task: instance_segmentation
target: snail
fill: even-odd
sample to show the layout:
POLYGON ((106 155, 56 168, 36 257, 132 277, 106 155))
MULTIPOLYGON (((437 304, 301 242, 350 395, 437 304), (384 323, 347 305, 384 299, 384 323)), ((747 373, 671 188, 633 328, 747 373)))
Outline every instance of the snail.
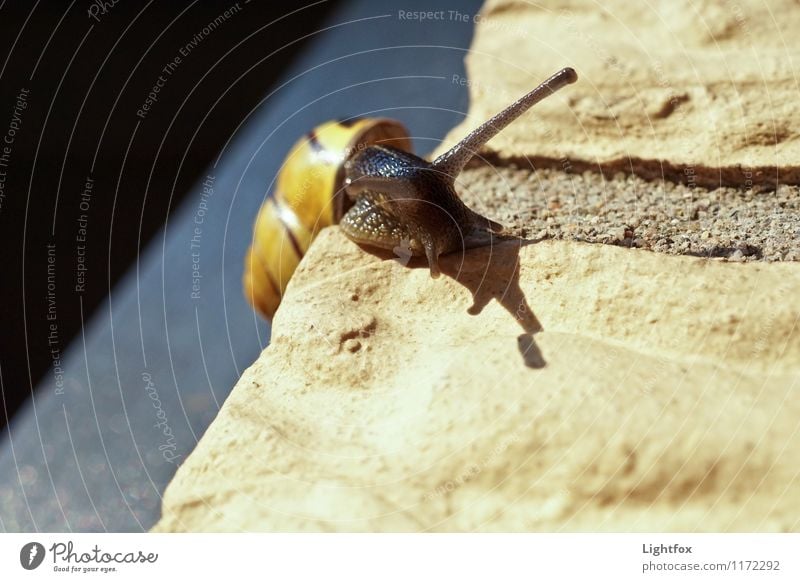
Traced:
POLYGON ((274 195, 262 205, 254 224, 253 241, 247 252, 243 281, 246 299, 268 320, 274 315, 289 279, 320 229, 337 223, 348 238, 361 245, 388 249, 405 248, 412 256, 426 256, 432 277, 439 277, 439 255, 490 244, 498 236, 502 237, 502 226, 470 209, 462 202, 455 190, 455 179, 479 148, 535 104, 554 92, 578 80, 573 68, 564 68, 470 133, 452 148, 431 162, 412 154, 409 134, 399 122, 383 118, 364 118, 343 122, 328 122, 318 127, 294 146, 278 176, 274 195))

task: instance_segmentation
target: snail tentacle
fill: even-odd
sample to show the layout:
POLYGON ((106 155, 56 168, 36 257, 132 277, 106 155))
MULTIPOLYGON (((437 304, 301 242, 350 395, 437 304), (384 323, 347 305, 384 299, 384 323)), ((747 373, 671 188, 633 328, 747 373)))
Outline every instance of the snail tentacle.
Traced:
POLYGON ((538 102, 567 85, 577 81, 577 74, 573 68, 564 68, 553 75, 530 92, 484 123, 470 133, 452 148, 440 156, 432 163, 433 167, 454 180, 466 164, 475 154, 484 145, 512 122, 538 102))

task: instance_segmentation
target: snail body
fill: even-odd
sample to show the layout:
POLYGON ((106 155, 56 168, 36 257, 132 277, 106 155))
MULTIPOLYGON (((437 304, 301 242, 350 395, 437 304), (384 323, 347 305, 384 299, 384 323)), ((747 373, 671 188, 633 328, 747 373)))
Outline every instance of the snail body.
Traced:
POLYGON ((412 154, 408 134, 399 123, 386 119, 360 119, 350 123, 330 122, 314 130, 307 139, 296 144, 278 178, 274 196, 263 204, 255 223, 253 241, 245 261, 244 285, 246 297, 268 319, 274 314, 289 278, 320 228, 339 223, 345 235, 358 244, 386 249, 405 248, 413 255, 426 256, 432 277, 439 277, 439 255, 489 244, 502 232, 502 226, 470 209, 462 202, 455 190, 455 179, 472 156, 488 141, 538 101, 578 79, 574 69, 565 68, 474 130, 452 148, 431 162, 412 154))
POLYGON ((427 257, 432 277, 439 277, 438 255, 489 243, 491 233, 500 233, 502 226, 469 209, 458 196, 450 177, 432 164, 410 153, 385 146, 374 146, 357 154, 345 164, 346 172, 345 189, 355 204, 343 217, 340 226, 346 236, 357 243, 387 249, 405 248, 413 255, 427 257))

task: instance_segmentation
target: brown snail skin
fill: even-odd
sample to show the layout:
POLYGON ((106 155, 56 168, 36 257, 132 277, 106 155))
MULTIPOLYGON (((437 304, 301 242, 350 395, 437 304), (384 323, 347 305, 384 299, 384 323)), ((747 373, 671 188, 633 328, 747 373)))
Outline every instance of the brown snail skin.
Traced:
POLYGON ((468 208, 455 192, 455 180, 466 164, 483 145, 531 107, 552 93, 577 80, 576 71, 566 67, 474 130, 451 149, 431 162, 412 154, 407 131, 396 122, 386 119, 358 119, 347 123, 329 122, 314 130, 307 139, 296 144, 279 176, 275 194, 263 204, 255 225, 253 241, 245 262, 244 284, 246 297, 268 320, 274 314, 289 278, 318 231, 323 227, 338 222, 345 235, 358 244, 386 249, 403 248, 418 256, 426 256, 432 277, 439 277, 439 255, 490 244, 496 235, 502 235, 502 226, 468 208))
POLYGON ((500 225, 470 209, 459 199, 453 183, 465 165, 483 145, 532 106, 557 90, 577 80, 576 71, 566 67, 470 133, 454 147, 431 162, 390 146, 373 146, 360 151, 345 163, 345 189, 355 205, 342 217, 341 226, 346 236, 360 244, 392 249, 405 245, 413 255, 426 255, 432 277, 439 277, 439 255, 491 243, 491 234, 498 234, 503 230, 500 225))

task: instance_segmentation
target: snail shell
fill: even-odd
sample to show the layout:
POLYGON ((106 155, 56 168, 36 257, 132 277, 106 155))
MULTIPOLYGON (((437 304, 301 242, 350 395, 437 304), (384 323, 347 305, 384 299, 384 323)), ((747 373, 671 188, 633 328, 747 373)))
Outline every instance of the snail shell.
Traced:
POLYGON ((385 118, 358 118, 352 120, 327 122, 317 127, 294 145, 278 175, 273 194, 262 204, 254 224, 252 242, 245 257, 243 280, 244 293, 248 301, 264 318, 271 319, 276 311, 289 280, 312 242, 321 229, 339 222, 352 203, 343 190, 345 178, 344 164, 351 157, 371 145, 387 144, 404 151, 411 151, 411 141, 405 127, 397 121, 385 118))

